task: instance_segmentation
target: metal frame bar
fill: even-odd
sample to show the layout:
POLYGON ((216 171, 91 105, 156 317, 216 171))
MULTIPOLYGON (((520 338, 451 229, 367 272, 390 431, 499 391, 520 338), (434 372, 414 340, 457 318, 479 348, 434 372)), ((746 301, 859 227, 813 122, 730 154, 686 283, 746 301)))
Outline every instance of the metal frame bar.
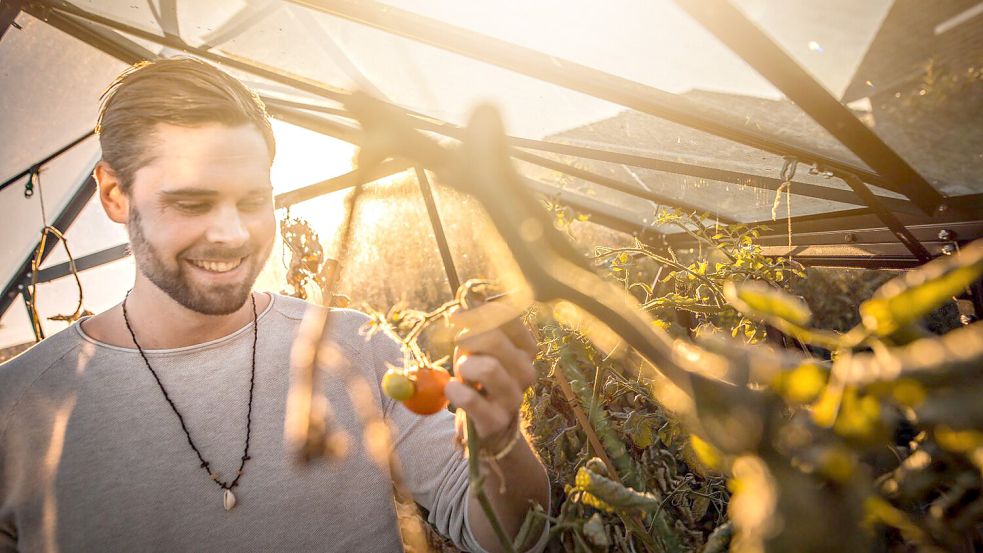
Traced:
POLYGON ((10 26, 15 26, 15 21, 21 10, 22 0, 6 0, 0 4, 0 40, 1 40, 10 26))
MULTIPOLYGON (((127 257, 131 254, 130 249, 130 245, 128 243, 115 246, 86 255, 75 259, 75 269, 79 272, 113 262, 127 257)), ((68 276, 72 274, 71 266, 71 262, 68 261, 43 269, 38 272, 37 279, 38 284, 47 283, 68 276)))
POLYGON ((932 257, 925 248, 918 240, 898 219, 895 215, 884 207, 861 180, 853 175, 848 174, 841 176, 855 192, 865 200, 873 212, 894 234, 901 243, 921 262, 928 262, 932 257))
POLYGON ((156 54, 129 39, 126 46, 121 45, 121 36, 114 32, 91 26, 56 11, 50 6, 33 3, 23 7, 24 12, 114 57, 128 64, 133 64, 137 62, 157 58, 156 54))
MULTIPOLYGON (((513 138, 513 144, 523 148, 540 150, 563 155, 567 155, 611 163, 616 163, 663 172, 775 191, 783 184, 780 179, 728 170, 683 163, 572 145, 517 138, 513 138)), ((863 201, 850 191, 797 181, 793 181, 790 190, 793 195, 822 199, 856 205, 863 205, 863 201)), ((898 211, 909 212, 922 212, 908 200, 878 196, 881 201, 898 211)))
POLYGON ((48 163, 52 160, 63 154, 94 134, 94 131, 88 131, 88 132, 59 149, 43 158, 34 164, 6 180, 0 184, 0 191, 13 184, 20 179, 32 173, 35 169, 48 163))
MULTIPOLYGON (((718 39, 781 91, 834 137, 892 185, 884 187, 906 195, 929 215, 944 205, 944 197, 937 191, 909 164, 857 118, 779 46, 727 0, 675 0, 677 4, 718 39)), ((838 166, 837 171, 858 174, 854 171, 838 166)))
POLYGON ((432 190, 425 169, 418 165, 414 168, 416 176, 427 211, 451 291, 453 297, 461 286, 461 280, 455 265, 434 198, 432 190))
MULTIPOLYGON (((98 188, 90 170, 84 179, 50 225, 65 233, 78 216, 95 193, 98 188)), ((8 308, 16 295, 26 288, 34 255, 38 242, 36 243, 18 269, 4 286, 0 300, 0 319, 8 308)), ((54 236, 50 236, 40 256, 42 262, 54 249, 60 241, 54 236)))
POLYGON ((294 204, 312 199, 326 194, 353 187, 359 184, 367 183, 399 173, 413 167, 409 162, 401 160, 390 160, 370 170, 368 174, 363 171, 355 170, 326 180, 277 195, 274 200, 275 209, 287 208, 294 204))

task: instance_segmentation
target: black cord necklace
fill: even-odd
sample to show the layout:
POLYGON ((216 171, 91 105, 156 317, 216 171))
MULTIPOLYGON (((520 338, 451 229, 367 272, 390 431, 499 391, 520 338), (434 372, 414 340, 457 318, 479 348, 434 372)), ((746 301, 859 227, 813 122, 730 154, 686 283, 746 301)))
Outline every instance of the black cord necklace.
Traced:
POLYGON ((145 353, 139 344, 127 316, 126 302, 132 289, 127 295, 122 304, 122 311, 125 324, 140 354, 178 419, 190 445, 201 463, 201 467, 207 472, 212 480, 224 490, 223 501, 226 510, 230 510, 236 505, 236 498, 232 490, 237 486, 242 475, 245 464, 250 459, 249 450, 251 427, 251 417, 256 367, 256 347, 258 339, 257 309, 254 296, 250 293, 254 318, 253 331, 252 364, 250 382, 245 445, 239 468, 234 479, 230 482, 222 481, 217 474, 210 471, 210 463, 205 461, 192 439, 182 416, 167 392, 159 377, 152 367, 145 353))

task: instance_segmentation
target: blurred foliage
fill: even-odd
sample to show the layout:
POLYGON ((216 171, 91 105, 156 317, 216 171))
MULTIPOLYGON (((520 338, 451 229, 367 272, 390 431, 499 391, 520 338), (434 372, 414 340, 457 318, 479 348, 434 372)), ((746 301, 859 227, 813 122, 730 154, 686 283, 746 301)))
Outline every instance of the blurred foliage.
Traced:
MULTIPOLYGON (((629 353, 598 350, 584 332, 555 322, 550 309, 536 308, 528 317, 540 341, 539 380, 527 393, 522 412, 527 435, 548 468, 554 485, 551 511, 537 514, 552 521, 549 551, 891 551, 977 551, 983 548, 983 444, 983 325, 958 326, 950 300, 983 273, 983 242, 969 245, 957 256, 940 259, 909 273, 806 269, 791 260, 764 257, 755 242, 759 229, 738 225, 708 225, 704 216, 662 210, 660 220, 694 236, 701 246, 693 253, 653 247, 624 236, 589 234, 586 243, 612 245, 581 250, 654 317, 654 324, 675 338, 680 357, 690 359, 694 372, 722 366, 717 377, 724 387, 687 389, 694 408, 688 413, 656 400, 659 384, 647 364, 629 353)), ((455 252, 468 251, 493 265, 495 255, 467 248, 486 241, 480 217, 462 224, 455 252)), ((570 210, 553 205, 561 230, 585 243, 578 230, 599 228, 570 210)), ((449 338, 438 327, 420 336, 433 359, 448 354, 449 338)), ((462 274, 495 274, 473 257, 457 267, 462 274)), ((421 218, 418 233, 430 232, 421 218)), ((397 320, 406 308, 389 311, 397 320)))

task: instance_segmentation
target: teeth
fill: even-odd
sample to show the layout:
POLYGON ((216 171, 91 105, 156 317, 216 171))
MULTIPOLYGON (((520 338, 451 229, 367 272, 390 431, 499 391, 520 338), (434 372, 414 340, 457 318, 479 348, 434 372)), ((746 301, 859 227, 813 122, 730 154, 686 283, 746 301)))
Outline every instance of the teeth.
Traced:
POLYGON ((190 262, 196 266, 211 272, 228 272, 238 267, 242 263, 242 258, 234 261, 220 261, 198 260, 190 260, 190 262))

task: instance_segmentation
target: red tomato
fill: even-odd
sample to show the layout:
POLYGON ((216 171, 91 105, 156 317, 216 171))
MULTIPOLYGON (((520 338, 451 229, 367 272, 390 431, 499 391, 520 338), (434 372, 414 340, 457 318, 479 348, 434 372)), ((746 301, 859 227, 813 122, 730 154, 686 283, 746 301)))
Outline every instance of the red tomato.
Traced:
POLYGON ((449 402, 444 395, 444 387, 451 378, 448 372, 442 369, 419 368, 415 372, 415 390, 412 396, 403 402, 408 409, 417 414, 428 415, 436 413, 442 409, 446 408, 449 402))

